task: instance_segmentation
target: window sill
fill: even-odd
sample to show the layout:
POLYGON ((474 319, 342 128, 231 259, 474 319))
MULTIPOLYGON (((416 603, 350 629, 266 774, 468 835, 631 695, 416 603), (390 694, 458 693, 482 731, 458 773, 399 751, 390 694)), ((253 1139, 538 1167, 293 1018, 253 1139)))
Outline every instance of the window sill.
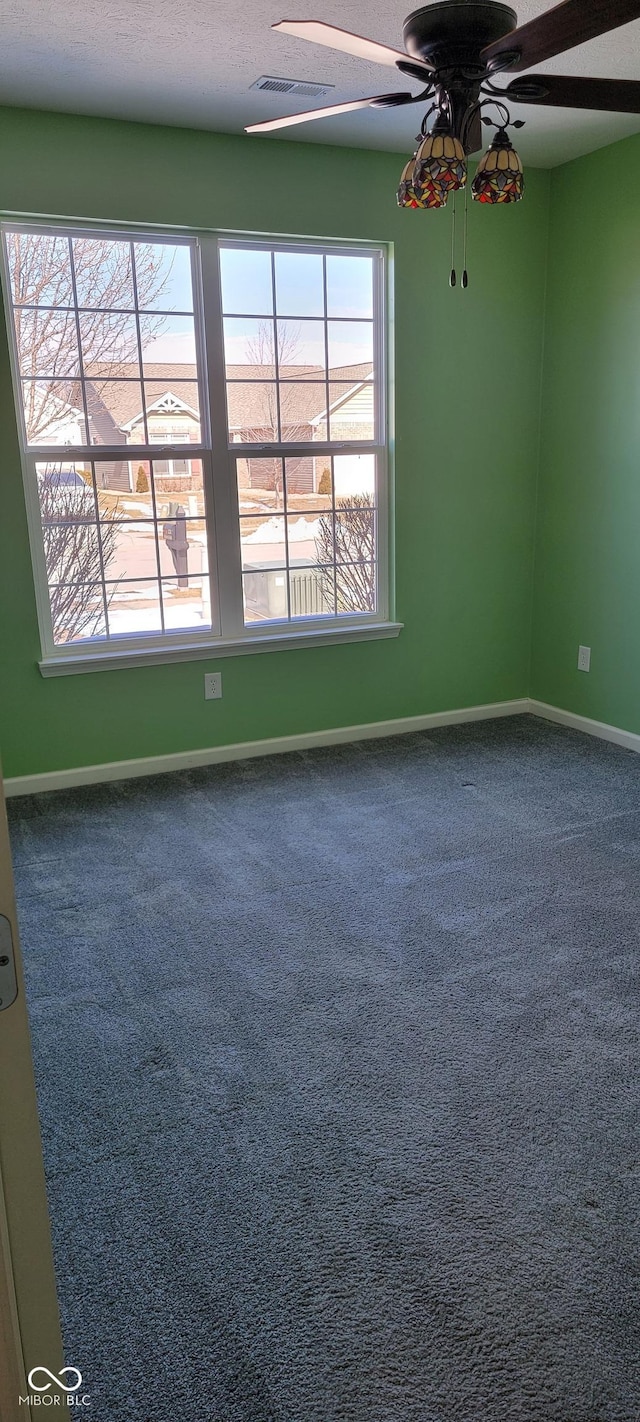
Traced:
POLYGON ((221 657, 305 648, 393 638, 398 636, 403 627, 403 623, 383 622, 336 628, 306 629, 272 632, 231 640, 217 639, 195 642, 169 642, 161 647, 155 645, 146 649, 140 646, 128 649, 75 652, 71 655, 55 654, 44 658, 38 663, 41 674, 45 678, 66 675, 196 660, 216 660, 221 657))

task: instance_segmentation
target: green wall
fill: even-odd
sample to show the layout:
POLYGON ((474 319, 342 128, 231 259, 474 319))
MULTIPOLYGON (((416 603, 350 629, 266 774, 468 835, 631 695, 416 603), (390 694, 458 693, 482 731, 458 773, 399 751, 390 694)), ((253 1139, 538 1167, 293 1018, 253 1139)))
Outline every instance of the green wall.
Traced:
POLYGON ((633 137, 555 170, 552 175, 548 288, 536 561, 531 695, 548 703, 640 733, 640 137, 633 137), (578 644, 592 647, 591 673, 577 672, 578 644))
POLYGON ((7 776, 393 718, 519 697, 528 693, 534 510, 537 470, 549 174, 530 170, 526 202, 511 209, 470 209, 470 290, 448 289, 450 214, 399 212, 394 196, 402 160, 396 155, 7 109, 0 111, 0 205, 5 211, 276 233, 391 241, 394 245, 396 402, 396 615, 406 626, 397 640, 42 679, 36 665, 39 648, 5 334, 0 330, 0 747, 7 776), (204 703, 203 672, 217 667, 223 671, 224 700, 204 703))

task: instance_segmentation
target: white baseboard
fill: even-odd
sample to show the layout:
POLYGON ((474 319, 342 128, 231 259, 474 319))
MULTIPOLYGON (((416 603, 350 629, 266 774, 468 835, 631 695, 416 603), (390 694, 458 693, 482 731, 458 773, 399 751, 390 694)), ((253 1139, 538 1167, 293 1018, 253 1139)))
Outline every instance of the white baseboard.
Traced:
POLYGON ((531 709, 528 698, 514 700, 423 715, 207 748, 14 777, 4 780, 6 798, 15 796, 195 768, 225 762, 408 733, 455 724, 478 721, 527 713, 531 709))
POLYGON ((522 698, 509 701, 391 720, 193 750, 8 778, 3 784, 6 798, 85 785, 165 773, 232 761, 408 733, 451 725, 529 713, 640 753, 640 735, 530 698, 522 698))
POLYGON ((532 714, 554 722, 611 742, 640 754, 640 735, 548 704, 531 698, 528 703, 528 708, 532 714))

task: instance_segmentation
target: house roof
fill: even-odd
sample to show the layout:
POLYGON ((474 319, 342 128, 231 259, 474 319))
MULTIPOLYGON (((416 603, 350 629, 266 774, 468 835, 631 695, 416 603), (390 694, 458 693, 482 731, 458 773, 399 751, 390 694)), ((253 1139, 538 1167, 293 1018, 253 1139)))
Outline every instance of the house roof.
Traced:
MULTIPOLYGON (((87 370, 87 400, 94 429, 103 443, 119 442, 118 433, 135 423, 142 410, 142 396, 137 365, 95 365, 87 370)), ((234 365, 227 367, 230 426, 232 430, 267 429, 273 424, 276 406, 274 385, 275 371, 274 366, 263 366, 257 379, 255 366, 234 365), (253 371, 254 379, 246 379, 249 368, 253 371)), ((323 369, 313 366, 289 365, 280 368, 280 404, 283 423, 288 427, 318 423, 328 406, 323 369)), ((145 365, 145 393, 148 407, 169 393, 196 411, 199 407, 196 365, 155 363, 145 365)), ((371 363, 365 362, 356 365, 336 367, 329 370, 329 406, 334 409, 372 375, 371 363)))
MULTIPOLYGON (((120 431, 142 414, 142 395, 138 364, 107 365, 92 365, 87 371, 87 400, 90 414, 94 422, 107 419, 120 431)), ((148 407, 170 392, 194 409, 198 410, 199 400, 196 365, 178 364, 154 364, 145 366, 145 394, 148 407)))
MULTIPOLYGON (((237 431, 273 428, 276 416, 275 386, 264 385, 257 382, 230 383, 227 392, 230 430, 237 431)), ((323 380, 313 383, 298 381, 280 386, 279 395, 280 417, 283 428, 291 432, 297 427, 319 425, 326 416, 327 404, 327 391, 323 380)), ((350 396, 360 389, 362 382, 346 381, 332 382, 329 388, 329 406, 334 410, 350 396)))

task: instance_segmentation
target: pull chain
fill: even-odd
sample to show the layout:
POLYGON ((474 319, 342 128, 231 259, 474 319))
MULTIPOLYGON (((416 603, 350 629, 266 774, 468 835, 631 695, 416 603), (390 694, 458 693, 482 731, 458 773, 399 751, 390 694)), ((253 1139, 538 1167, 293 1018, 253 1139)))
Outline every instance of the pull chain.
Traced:
POLYGON ((467 256, 468 236, 468 182, 465 188, 464 217, 463 246, 463 263, 462 286, 465 290, 468 286, 467 256))
POLYGON ((455 266, 455 249, 456 227, 456 194, 454 190, 452 201, 452 229, 451 260, 450 285, 453 289, 457 283, 457 276, 455 266))

